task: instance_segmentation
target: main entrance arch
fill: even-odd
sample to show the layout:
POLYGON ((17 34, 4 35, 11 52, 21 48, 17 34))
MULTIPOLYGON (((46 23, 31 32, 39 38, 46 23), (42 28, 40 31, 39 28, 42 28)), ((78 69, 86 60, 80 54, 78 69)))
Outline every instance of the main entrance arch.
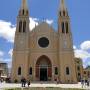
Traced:
POLYGON ((43 55, 39 57, 36 63, 36 78, 41 81, 47 81, 51 80, 52 76, 52 65, 50 60, 47 56, 43 55))

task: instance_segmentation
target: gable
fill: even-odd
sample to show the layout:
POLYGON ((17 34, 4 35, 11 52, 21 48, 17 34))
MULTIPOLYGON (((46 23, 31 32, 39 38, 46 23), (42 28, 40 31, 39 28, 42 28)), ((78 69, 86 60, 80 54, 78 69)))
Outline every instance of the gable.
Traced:
POLYGON ((51 27, 53 26, 51 26, 45 22, 42 22, 42 23, 35 27, 30 33, 33 34, 33 33, 40 34, 48 34, 55 33, 56 34, 55 30, 51 27))

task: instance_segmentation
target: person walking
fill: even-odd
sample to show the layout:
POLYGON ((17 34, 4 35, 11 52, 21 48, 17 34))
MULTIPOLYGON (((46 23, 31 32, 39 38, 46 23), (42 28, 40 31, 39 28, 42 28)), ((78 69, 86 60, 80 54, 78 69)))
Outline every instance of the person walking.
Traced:
POLYGON ((84 86, 84 80, 82 78, 81 83, 83 89, 84 86))
POLYGON ((86 78, 85 81, 85 89, 87 86, 88 80, 86 78))
POLYGON ((28 88, 30 85, 30 80, 28 80, 27 82, 28 88))

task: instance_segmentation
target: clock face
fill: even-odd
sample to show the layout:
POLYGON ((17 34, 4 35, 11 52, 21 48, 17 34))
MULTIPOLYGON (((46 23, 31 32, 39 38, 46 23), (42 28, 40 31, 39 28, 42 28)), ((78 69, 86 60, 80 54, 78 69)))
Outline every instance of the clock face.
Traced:
POLYGON ((44 37, 41 37, 38 41, 39 46, 43 48, 44 48, 48 47, 49 43, 49 42, 48 38, 44 37))

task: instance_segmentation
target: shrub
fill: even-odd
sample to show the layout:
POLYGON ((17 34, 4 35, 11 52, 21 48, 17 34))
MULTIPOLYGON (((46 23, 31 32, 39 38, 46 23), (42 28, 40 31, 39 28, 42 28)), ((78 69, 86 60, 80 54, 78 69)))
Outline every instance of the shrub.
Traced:
POLYGON ((15 78, 14 83, 18 83, 18 80, 16 79, 15 78))

